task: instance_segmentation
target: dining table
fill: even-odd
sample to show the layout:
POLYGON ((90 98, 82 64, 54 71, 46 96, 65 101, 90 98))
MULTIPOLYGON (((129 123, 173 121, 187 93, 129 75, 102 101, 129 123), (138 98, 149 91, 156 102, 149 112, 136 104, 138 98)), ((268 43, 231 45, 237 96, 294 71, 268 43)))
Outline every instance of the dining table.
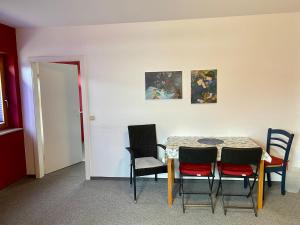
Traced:
MULTIPOLYGON (((255 141, 248 137, 213 137, 191 136, 171 136, 167 138, 166 147, 166 154, 168 170, 168 204, 170 208, 173 203, 173 189, 175 176, 174 165, 174 160, 178 159, 179 148, 180 146, 193 147, 207 147, 216 146, 218 150, 217 161, 221 161, 221 152, 223 147, 244 148, 252 148, 261 147, 255 141)), ((263 196, 264 174, 264 161, 271 161, 271 158, 267 152, 263 150, 261 159, 259 167, 258 190, 257 199, 257 208, 262 210, 263 204, 263 196)))

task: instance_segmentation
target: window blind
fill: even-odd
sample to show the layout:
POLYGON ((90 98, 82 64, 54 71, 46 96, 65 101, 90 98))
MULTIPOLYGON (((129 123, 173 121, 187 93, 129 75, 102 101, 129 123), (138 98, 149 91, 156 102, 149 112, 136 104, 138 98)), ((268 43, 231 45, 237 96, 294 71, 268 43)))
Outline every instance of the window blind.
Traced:
POLYGON ((4 116, 3 107, 3 103, 2 88, 0 83, 0 123, 3 123, 4 121, 4 116))

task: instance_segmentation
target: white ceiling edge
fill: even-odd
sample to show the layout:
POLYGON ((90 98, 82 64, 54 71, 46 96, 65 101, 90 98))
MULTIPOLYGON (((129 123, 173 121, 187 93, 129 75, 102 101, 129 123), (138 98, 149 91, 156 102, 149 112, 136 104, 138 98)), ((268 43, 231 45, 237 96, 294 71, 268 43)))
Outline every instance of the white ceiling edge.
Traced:
POLYGON ((0 22, 13 27, 22 28, 64 26, 76 26, 89 25, 112 24, 174 20, 195 19, 253 15, 300 12, 300 0, 151 0, 76 0, 53 0, 49 1, 31 0, 22 1, 18 0, 1 0, 0 5, 0 22))

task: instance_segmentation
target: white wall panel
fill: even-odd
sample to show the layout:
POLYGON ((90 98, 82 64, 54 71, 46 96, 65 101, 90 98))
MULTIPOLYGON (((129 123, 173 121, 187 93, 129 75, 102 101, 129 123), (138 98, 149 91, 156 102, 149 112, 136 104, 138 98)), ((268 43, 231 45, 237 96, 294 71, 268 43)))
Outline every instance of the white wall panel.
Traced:
MULTIPOLYGON (((300 145, 298 137, 300 133, 300 95, 299 91, 300 75, 300 13, 283 14, 173 21, 109 25, 93 26, 44 28, 40 29, 17 29, 18 48, 23 81, 26 75, 23 70, 28 64, 29 57, 44 56, 84 55, 88 80, 89 109, 91 114, 95 115, 96 120, 90 122, 91 142, 91 176, 129 176, 129 156, 123 147, 128 146, 127 131, 127 124, 157 123, 158 140, 163 143, 169 135, 196 135, 249 136, 264 145, 268 127, 287 129, 296 132, 296 140, 292 150, 291 165, 300 167, 300 145), (166 70, 183 70, 183 100, 146 101, 144 90, 144 71, 163 71, 166 70), (218 104, 190 104, 190 71, 194 69, 218 69, 218 104)), ((29 88, 23 88, 24 121, 32 121, 24 124, 29 133, 34 126, 31 111, 27 109, 32 101, 29 88)), ((31 149, 26 149, 29 158, 31 149)))

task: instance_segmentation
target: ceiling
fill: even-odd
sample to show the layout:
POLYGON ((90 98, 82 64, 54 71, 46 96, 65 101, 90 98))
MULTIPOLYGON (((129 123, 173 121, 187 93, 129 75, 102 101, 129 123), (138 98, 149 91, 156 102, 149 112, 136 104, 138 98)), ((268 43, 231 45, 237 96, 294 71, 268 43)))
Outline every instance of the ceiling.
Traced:
POLYGON ((300 12, 300 0, 0 0, 0 22, 15 27, 36 27, 59 26, 67 26, 88 25, 153 21, 187 19, 237 16, 274 13, 295 12, 300 12))

